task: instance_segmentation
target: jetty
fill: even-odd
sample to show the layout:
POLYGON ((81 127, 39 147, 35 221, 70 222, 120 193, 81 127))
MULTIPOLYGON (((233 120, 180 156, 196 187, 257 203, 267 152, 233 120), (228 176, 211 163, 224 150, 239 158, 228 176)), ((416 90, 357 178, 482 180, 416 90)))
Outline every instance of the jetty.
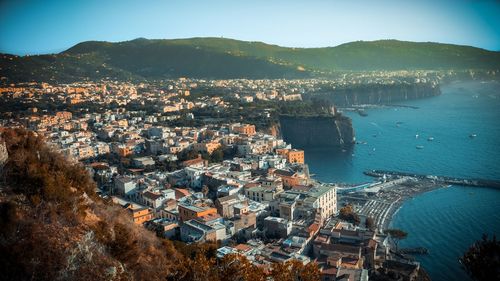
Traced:
POLYGON ((387 178, 393 178, 410 177, 418 179, 426 180, 430 180, 444 184, 478 187, 488 187, 498 189, 500 189, 500 181, 496 180, 483 179, 473 178, 463 178, 443 176, 429 175, 420 174, 407 172, 394 171, 384 170, 369 170, 364 172, 364 174, 370 176, 380 178, 384 177, 387 178))

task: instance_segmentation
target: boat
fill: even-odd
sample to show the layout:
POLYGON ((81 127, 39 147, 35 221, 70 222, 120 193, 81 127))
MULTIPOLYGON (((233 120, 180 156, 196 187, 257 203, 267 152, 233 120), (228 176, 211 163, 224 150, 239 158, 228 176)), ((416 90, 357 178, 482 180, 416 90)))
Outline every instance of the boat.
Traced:
POLYGON ((471 138, 475 138, 477 135, 473 133, 468 136, 471 138))
POLYGON ((369 115, 365 112, 365 111, 361 109, 357 109, 357 112, 360 116, 365 117, 369 115))
POLYGON ((416 149, 422 149, 425 147, 422 145, 418 145, 417 144, 416 149))
POLYGON ((419 134, 417 134, 416 133, 415 138, 419 138, 419 134))
POLYGON ((426 140, 431 141, 435 140, 434 139, 433 137, 430 137, 426 140))

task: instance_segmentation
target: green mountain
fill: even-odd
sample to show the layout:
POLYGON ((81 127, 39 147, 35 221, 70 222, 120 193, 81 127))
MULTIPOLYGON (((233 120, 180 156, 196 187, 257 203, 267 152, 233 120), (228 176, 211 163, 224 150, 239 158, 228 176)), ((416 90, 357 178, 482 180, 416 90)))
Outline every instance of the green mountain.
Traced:
POLYGON ((447 69, 500 69, 500 52, 490 51, 474 47, 435 43, 421 43, 392 40, 384 40, 367 42, 361 41, 344 44, 335 47, 315 48, 289 48, 257 42, 250 42, 219 38, 200 38, 165 40, 151 40, 141 38, 133 40, 115 43, 93 41, 83 42, 59 54, 18 57, 10 55, 0 55, 0 75, 14 81, 40 80, 49 81, 66 81, 87 79, 113 78, 122 80, 137 79, 157 79, 181 77, 212 78, 297 78, 329 74, 336 71, 407 70, 420 69, 434 70, 447 69))

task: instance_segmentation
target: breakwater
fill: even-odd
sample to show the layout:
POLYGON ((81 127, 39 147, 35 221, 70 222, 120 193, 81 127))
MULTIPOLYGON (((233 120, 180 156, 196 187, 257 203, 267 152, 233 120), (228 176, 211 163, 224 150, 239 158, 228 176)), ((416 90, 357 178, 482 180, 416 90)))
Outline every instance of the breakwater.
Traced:
POLYGON ((494 180, 483 179, 473 178, 463 178, 443 176, 429 175, 420 174, 407 172, 394 171, 382 170, 370 170, 363 173, 369 176, 381 178, 379 177, 414 177, 412 178, 431 180, 445 184, 466 186, 481 187, 489 187, 497 189, 500 189, 500 181, 494 180))

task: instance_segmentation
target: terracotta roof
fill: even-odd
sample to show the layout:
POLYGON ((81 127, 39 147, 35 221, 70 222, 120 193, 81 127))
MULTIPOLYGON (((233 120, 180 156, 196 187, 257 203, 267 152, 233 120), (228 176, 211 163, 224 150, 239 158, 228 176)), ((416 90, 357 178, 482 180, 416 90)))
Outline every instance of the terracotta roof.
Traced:
POLYGON ((183 166, 187 167, 198 164, 203 163, 204 161, 200 156, 199 158, 183 161, 182 164, 183 166))
POLYGON ((308 228, 308 232, 310 233, 313 232, 311 233, 315 233, 317 232, 319 228, 319 224, 315 223, 311 224, 308 228))
POLYGON ((234 247, 237 250, 241 252, 247 252, 251 250, 253 248, 245 244, 238 244, 238 245, 234 247))
POLYGON ((190 194, 190 193, 187 189, 177 188, 175 190, 176 194, 176 198, 178 199, 186 196, 189 196, 190 194), (183 195, 184 196, 181 196, 178 198, 177 197, 177 193, 179 193, 183 195))

